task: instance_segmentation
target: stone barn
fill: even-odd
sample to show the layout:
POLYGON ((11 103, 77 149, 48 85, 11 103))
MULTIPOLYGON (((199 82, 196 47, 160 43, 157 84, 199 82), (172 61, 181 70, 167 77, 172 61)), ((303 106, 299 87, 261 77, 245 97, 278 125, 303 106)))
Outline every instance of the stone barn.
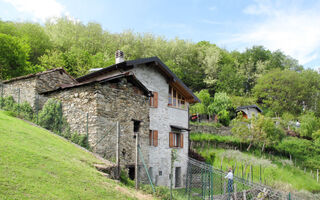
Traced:
POLYGON ((58 88, 62 85, 69 84, 74 84, 78 82, 71 76, 62 68, 57 68, 51 70, 14 78, 9 80, 3 81, 3 89, 2 87, 4 97, 12 96, 16 102, 20 101, 21 102, 27 102, 35 109, 37 105, 39 110, 43 105, 45 103, 46 99, 41 98, 38 94, 46 91, 53 90, 58 88))
POLYGON ((120 141, 120 158, 122 166, 130 167, 134 166, 135 160, 135 132, 139 132, 141 149, 144 155, 148 155, 148 147, 149 121, 149 98, 150 92, 137 80, 133 74, 127 73, 123 74, 112 75, 101 79, 82 83, 61 86, 60 88, 54 90, 40 93, 47 98, 59 99, 62 103, 63 115, 66 119, 70 127, 72 132, 77 132, 85 135, 88 122, 88 140, 93 152, 97 153, 108 160, 115 161, 116 157, 117 136, 116 131, 116 122, 119 121, 121 130, 120 141))

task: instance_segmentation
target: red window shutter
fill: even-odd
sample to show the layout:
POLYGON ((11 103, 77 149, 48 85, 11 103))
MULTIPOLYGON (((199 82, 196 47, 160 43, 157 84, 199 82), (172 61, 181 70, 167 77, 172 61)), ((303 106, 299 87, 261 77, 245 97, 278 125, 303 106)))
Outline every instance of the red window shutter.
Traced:
POLYGON ((152 95, 149 99, 149 104, 152 108, 153 104, 153 97, 152 95))
POLYGON ((180 147, 183 148, 183 134, 181 134, 180 137, 180 147))
POLYGON ((151 147, 152 143, 152 130, 149 130, 149 144, 151 147))
POLYGON ((154 94, 153 99, 153 107, 157 108, 158 106, 158 92, 153 92, 153 96, 154 94))
POLYGON ((174 145, 174 133, 170 132, 169 135, 169 146, 171 149, 174 145))
POLYGON ((157 147, 158 145, 158 132, 159 131, 155 130, 153 132, 153 146, 157 147))

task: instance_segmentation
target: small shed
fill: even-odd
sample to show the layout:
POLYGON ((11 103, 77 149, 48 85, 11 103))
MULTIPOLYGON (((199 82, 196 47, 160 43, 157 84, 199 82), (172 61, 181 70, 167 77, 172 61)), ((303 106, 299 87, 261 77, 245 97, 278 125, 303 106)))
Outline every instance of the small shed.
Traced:
POLYGON ((242 106, 237 108, 236 111, 238 112, 242 112, 244 118, 248 119, 249 117, 249 119, 254 115, 258 115, 258 113, 262 113, 262 110, 256 105, 250 105, 246 106, 242 106))

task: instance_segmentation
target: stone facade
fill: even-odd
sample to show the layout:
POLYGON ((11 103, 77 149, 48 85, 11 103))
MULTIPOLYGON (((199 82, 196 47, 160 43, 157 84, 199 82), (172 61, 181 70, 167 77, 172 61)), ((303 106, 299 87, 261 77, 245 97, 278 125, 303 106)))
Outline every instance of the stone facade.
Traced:
POLYGON ((60 67, 59 69, 55 69, 47 71, 20 77, 15 78, 4 82, 4 86, 3 91, 4 97, 12 96, 17 103, 20 99, 20 102, 28 102, 34 109, 36 106, 38 103, 38 110, 42 107, 46 100, 46 98, 42 98, 41 96, 37 96, 38 94, 43 92, 57 89, 60 86, 66 84, 73 84, 77 82, 62 69, 60 67))
POLYGON ((139 130, 140 138, 140 143, 141 149, 144 154, 148 155, 148 147, 147 142, 149 131, 149 113, 148 97, 142 95, 138 88, 124 78, 116 82, 94 83, 58 90, 44 95, 48 98, 53 98, 58 99, 62 102, 63 108, 63 114, 71 128, 71 130, 82 134, 86 134, 87 122, 87 112, 88 114, 88 138, 90 146, 92 150, 107 159, 115 161, 116 155, 116 143, 117 139, 116 128, 116 122, 119 121, 121 133, 120 138, 120 156, 121 164, 126 166, 135 164, 135 149, 134 126, 134 120, 141 121, 139 130))
MULTIPOLYGON (((158 130, 158 134, 159 143, 157 147, 150 146, 149 155, 149 165, 152 169, 152 181, 158 185, 170 186, 170 181, 169 177, 171 168, 171 152, 172 148, 169 147, 169 133, 172 131, 170 126, 173 125, 188 128, 188 109, 182 109, 170 107, 168 105, 168 98, 169 84, 165 77, 156 70, 156 66, 150 66, 142 65, 132 69, 137 78, 151 91, 158 92, 158 108, 150 108, 150 130, 158 130)), ((181 167, 181 176, 180 178, 181 186, 185 185, 187 169, 188 145, 188 131, 182 132, 184 145, 183 148, 175 148, 179 159, 174 164, 174 171, 177 167, 181 167)), ((174 186, 176 181, 175 173, 173 173, 173 182, 174 186)))

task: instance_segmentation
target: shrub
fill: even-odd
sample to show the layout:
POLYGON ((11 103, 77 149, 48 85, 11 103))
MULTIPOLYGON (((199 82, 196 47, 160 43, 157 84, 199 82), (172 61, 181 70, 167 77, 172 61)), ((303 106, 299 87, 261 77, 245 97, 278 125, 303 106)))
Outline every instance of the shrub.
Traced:
POLYGON ((8 96, 10 97, 1 98, 2 108, 3 110, 10 111, 14 111, 14 108, 15 102, 12 96, 8 96))
POLYGON ((39 113, 39 125, 47 129, 57 133, 60 134, 63 132, 63 126, 64 124, 62 116, 62 105, 60 101, 53 99, 49 99, 45 104, 43 108, 39 113))
POLYGON ((22 104, 18 105, 16 103, 15 106, 14 110, 17 112, 18 106, 19 106, 19 116, 23 118, 24 119, 31 121, 33 120, 34 116, 34 112, 31 106, 28 102, 23 102, 22 104))

